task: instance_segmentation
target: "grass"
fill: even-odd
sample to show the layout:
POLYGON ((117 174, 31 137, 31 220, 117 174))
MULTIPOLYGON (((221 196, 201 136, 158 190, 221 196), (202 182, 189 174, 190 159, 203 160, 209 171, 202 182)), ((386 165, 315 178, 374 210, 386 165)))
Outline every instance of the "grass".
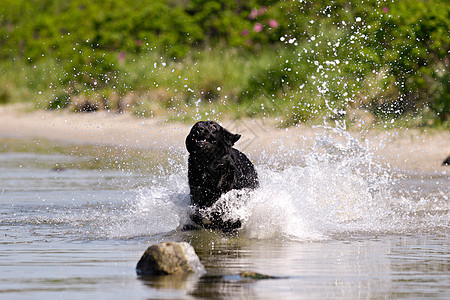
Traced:
MULTIPOLYGON (((286 127, 299 123, 320 124, 325 120, 345 120, 350 125, 358 123, 349 116, 355 111, 365 110, 375 126, 402 126, 415 127, 426 126, 446 129, 450 128, 449 122, 437 122, 433 112, 425 109, 414 114, 394 115, 377 113, 377 103, 382 100, 388 108, 390 101, 396 97, 394 89, 389 88, 390 80, 381 73, 353 74, 355 66, 336 66, 323 64, 333 58, 326 47, 302 44, 295 47, 265 49, 254 55, 245 54, 235 49, 218 49, 193 52, 183 60, 164 57, 154 51, 138 55, 127 54, 124 61, 114 65, 115 71, 108 75, 108 84, 92 85, 88 79, 83 84, 74 80, 61 64, 51 59, 43 59, 36 63, 0 61, 0 103, 33 102, 36 108, 52 109, 63 108, 73 111, 104 109, 115 111, 129 111, 140 117, 160 117, 170 122, 192 122, 205 118, 220 120, 234 118, 254 117, 277 118, 279 126, 286 127), (319 70, 316 61, 325 67, 319 70), (388 123, 394 117, 394 123, 388 123)), ((322 44, 329 43, 325 35, 322 44)))

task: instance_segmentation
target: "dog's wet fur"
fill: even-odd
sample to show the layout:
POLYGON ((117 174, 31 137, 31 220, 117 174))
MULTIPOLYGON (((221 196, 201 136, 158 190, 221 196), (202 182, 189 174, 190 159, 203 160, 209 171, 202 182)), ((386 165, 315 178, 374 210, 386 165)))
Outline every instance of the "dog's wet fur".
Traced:
POLYGON ((241 227, 241 223, 239 220, 235 222, 223 221, 219 213, 209 217, 202 216, 199 210, 210 207, 224 194, 232 190, 251 189, 258 187, 258 177, 254 166, 251 162, 244 154, 232 146, 240 139, 241 135, 232 133, 227 130, 214 121, 200 121, 194 125, 186 139, 186 146, 189 153, 188 166, 188 176, 190 191, 191 201, 197 211, 191 216, 192 221, 201 226, 211 229, 219 229, 225 231, 233 231, 241 227))

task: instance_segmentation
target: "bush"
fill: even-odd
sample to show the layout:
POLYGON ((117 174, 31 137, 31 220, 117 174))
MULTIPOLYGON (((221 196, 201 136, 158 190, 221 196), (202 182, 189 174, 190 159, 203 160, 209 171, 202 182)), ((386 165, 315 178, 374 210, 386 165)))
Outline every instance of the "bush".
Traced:
POLYGON ((314 118, 314 114, 334 119, 345 116, 345 112, 357 109, 368 110, 380 119, 419 114, 424 110, 440 124, 449 120, 448 78, 449 10, 444 0, 391 1, 377 0, 358 1, 340 0, 327 1, 261 0, 242 1, 222 0, 205 1, 193 0, 139 0, 130 5, 126 0, 2 0, 0 4, 0 58, 2 81, 9 84, 2 84, 1 101, 8 102, 31 93, 40 106, 52 108, 67 107, 72 96, 113 93, 116 102, 133 92, 142 96, 154 88, 158 94, 174 94, 159 105, 169 110, 172 104, 178 107, 204 103, 208 110, 211 105, 219 106, 226 99, 227 107, 255 114, 285 115, 293 123, 314 118))

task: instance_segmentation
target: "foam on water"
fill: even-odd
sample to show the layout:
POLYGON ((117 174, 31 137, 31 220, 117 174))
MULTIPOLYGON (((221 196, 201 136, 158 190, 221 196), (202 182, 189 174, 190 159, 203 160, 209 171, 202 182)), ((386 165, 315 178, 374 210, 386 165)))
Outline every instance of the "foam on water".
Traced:
MULTIPOLYGON (((337 129, 328 129, 328 133, 318 136, 314 147, 308 152, 289 153, 294 157, 301 157, 301 159, 282 162, 284 155, 273 155, 261 158, 257 168, 260 180, 260 187, 253 191, 232 191, 224 196, 212 207, 204 212, 206 214, 216 211, 220 211, 224 219, 233 220, 239 219, 243 221, 242 235, 250 238, 267 239, 278 238, 305 241, 324 240, 337 236, 358 233, 376 234, 413 232, 448 228, 448 199, 443 191, 419 199, 405 193, 401 195, 392 191, 396 189, 395 182, 389 172, 376 163, 367 145, 361 144, 344 131, 339 133, 340 139, 335 139, 337 129)), ((100 231, 108 237, 127 238, 165 233, 181 229, 183 225, 189 222, 190 204, 186 167, 182 165, 174 174, 161 175, 153 186, 136 191, 135 197, 127 200, 119 215, 106 214, 108 222, 100 218, 100 231)))

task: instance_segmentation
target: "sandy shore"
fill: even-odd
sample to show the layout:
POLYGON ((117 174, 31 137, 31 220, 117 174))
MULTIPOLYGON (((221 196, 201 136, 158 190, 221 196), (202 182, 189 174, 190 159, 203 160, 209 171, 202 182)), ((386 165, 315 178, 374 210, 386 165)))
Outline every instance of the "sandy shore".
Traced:
MULTIPOLYGON (((154 149, 184 149, 184 140, 190 129, 186 124, 172 123, 166 124, 155 118, 149 119, 140 119, 128 114, 122 114, 103 112, 77 114, 63 111, 53 112, 40 110, 28 112, 19 106, 0 106, 0 137, 44 139, 56 142, 87 144, 115 145, 126 147, 140 147, 154 149)), ((450 166, 442 166, 442 162, 450 153, 450 132, 427 132, 416 130, 401 130, 381 131, 372 130, 364 133, 354 132, 349 133, 363 145, 367 143, 377 159, 399 170, 410 172, 450 174, 450 166)), ((235 145, 238 149, 243 150, 251 156, 255 157, 265 153, 278 153, 282 152, 291 153, 295 150, 307 149, 315 144, 316 137, 322 133, 324 129, 301 126, 286 129, 278 129, 273 126, 273 122, 265 120, 236 120, 221 123, 231 131, 242 134, 242 139, 235 145)), ((335 138, 338 143, 347 141, 337 134, 335 138)))

